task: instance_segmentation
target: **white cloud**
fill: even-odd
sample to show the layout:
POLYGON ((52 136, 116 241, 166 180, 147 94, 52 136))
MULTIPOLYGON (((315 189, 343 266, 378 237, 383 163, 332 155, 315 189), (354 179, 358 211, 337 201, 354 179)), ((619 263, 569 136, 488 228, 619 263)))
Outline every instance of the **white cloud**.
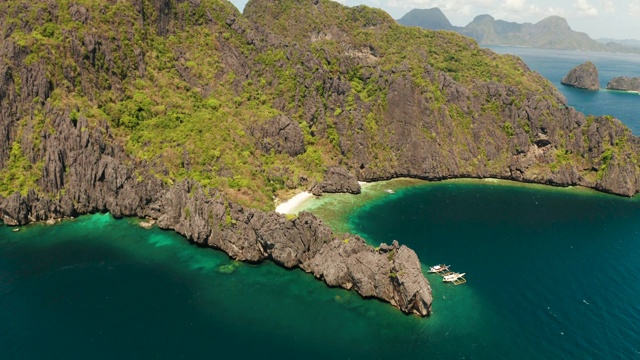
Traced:
POLYGON ((598 9, 594 6, 590 4, 587 0, 577 0, 575 4, 574 3, 574 8, 578 10, 578 15, 581 16, 587 16, 591 17, 599 15, 598 14, 598 9))
POLYGON ((606 13, 615 13, 615 6, 613 0, 602 0, 601 2, 603 11, 606 13))
POLYGON ((503 3, 501 7, 494 10, 492 14, 495 18, 507 21, 524 22, 535 22, 543 18, 554 15, 566 17, 568 12, 561 8, 551 7, 544 7, 534 4, 526 5, 523 1, 519 1, 520 4, 516 3, 506 4, 510 1, 508 0, 503 3))
POLYGON ((526 8, 526 4, 524 0, 505 0, 503 4, 504 10, 518 11, 522 11, 526 8))
POLYGON ((630 15, 634 17, 640 17, 640 2, 639 2, 635 1, 637 2, 632 2, 630 3, 628 8, 629 12, 630 15))
MULTIPOLYGON (((387 6, 392 8, 413 9, 419 8, 420 9, 437 7, 443 10, 469 12, 476 7, 485 7, 494 4, 496 0, 451 0, 391 0, 387 1, 387 6)), ((522 0, 506 0, 509 1, 524 1, 522 0)))

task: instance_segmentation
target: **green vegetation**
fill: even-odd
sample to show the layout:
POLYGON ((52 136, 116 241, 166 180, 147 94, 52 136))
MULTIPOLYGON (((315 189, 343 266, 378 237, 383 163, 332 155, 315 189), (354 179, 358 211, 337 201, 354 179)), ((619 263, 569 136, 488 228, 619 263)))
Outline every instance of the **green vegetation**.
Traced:
POLYGON ((505 134, 509 137, 513 137, 515 134, 515 132, 513 126, 510 122, 505 122, 502 128, 505 134))
POLYGON ((24 156, 20 142, 14 142, 11 148, 9 160, 5 168, 0 173, 0 195, 7 197, 17 189, 25 196, 29 189, 38 189, 37 182, 42 171, 42 163, 38 163, 34 165, 24 156))
MULTIPOLYGON (((510 155, 509 150, 486 151, 495 145, 489 132, 502 130, 510 139, 520 127, 532 138, 537 132, 527 120, 507 118, 508 111, 532 97, 554 104, 555 89, 512 56, 500 56, 479 47, 471 40, 451 32, 435 32, 400 26, 385 12, 363 6, 348 8, 331 1, 321 0, 321 7, 293 0, 251 2, 244 17, 227 1, 172 2, 168 12, 158 12, 158 1, 144 0, 138 2, 95 0, 53 0, 46 3, 11 0, 0 3, 0 13, 6 21, 0 35, 26 55, 15 64, 11 74, 17 95, 29 88, 21 75, 43 71, 52 91, 45 100, 32 95, 31 103, 20 110, 24 115, 11 145, 10 156, 0 174, 0 195, 6 196, 15 191, 40 190, 37 183, 42 173, 42 135, 55 133, 51 120, 63 113, 75 127, 86 118, 88 124, 80 131, 92 131, 108 123, 114 136, 105 139, 123 146, 132 159, 148 165, 150 173, 169 185, 187 178, 195 180, 207 188, 220 189, 230 201, 257 208, 272 209, 274 196, 319 180, 328 166, 348 163, 365 152, 368 170, 382 173, 394 165, 400 155, 391 142, 396 136, 387 115, 398 104, 387 104, 391 85, 404 82, 412 86, 409 100, 424 105, 423 121, 415 126, 422 142, 452 149, 452 155, 469 162, 461 168, 483 167, 498 172, 510 155), (297 156, 262 151, 256 127, 283 113, 299 124, 304 136, 305 152, 297 156), (502 97, 481 91, 482 84, 499 84, 510 91, 502 97), (469 93, 469 99, 452 99, 450 83, 469 93), (89 17, 82 18, 83 11, 71 11, 72 7, 83 7, 89 17), (249 21, 261 26, 254 30, 249 21)), ((614 146, 613 155, 601 158, 601 172, 618 153, 628 153, 632 145, 621 141, 614 146)), ((555 169, 578 155, 566 153, 564 142, 556 154, 555 169)), ((586 130, 594 119, 588 119, 582 136, 587 145, 586 130)), ((229 213, 225 221, 232 226, 229 213)))

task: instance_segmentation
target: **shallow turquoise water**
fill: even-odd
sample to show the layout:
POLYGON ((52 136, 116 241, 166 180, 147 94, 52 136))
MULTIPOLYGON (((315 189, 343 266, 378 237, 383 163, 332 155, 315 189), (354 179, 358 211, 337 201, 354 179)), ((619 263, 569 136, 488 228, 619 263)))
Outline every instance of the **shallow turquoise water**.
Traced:
POLYGON ((146 231, 124 220, 114 220, 108 215, 93 215, 50 227, 35 224, 13 234, 8 227, 0 227, 0 347, 3 359, 47 358, 52 359, 105 359, 114 357, 171 359, 206 355, 244 359, 262 357, 298 358, 312 354, 325 358, 366 358, 388 356, 402 344, 397 341, 399 333, 407 334, 412 341, 429 342, 430 330, 439 326, 437 321, 427 322, 419 318, 406 316, 378 301, 364 300, 350 292, 339 289, 331 289, 300 270, 287 271, 270 263, 260 265, 234 264, 221 252, 194 247, 173 232, 164 232, 157 229, 146 231), (235 270, 230 274, 219 271, 230 264, 235 270))

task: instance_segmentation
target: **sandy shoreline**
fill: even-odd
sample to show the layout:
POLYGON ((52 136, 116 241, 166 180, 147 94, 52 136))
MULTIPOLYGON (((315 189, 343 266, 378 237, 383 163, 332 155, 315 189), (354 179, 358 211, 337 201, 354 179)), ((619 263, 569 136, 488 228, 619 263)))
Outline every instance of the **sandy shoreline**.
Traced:
POLYGON ((313 194, 307 191, 299 193, 290 199, 280 204, 276 207, 275 211, 282 214, 293 214, 297 212, 297 211, 306 200, 313 198, 313 194))

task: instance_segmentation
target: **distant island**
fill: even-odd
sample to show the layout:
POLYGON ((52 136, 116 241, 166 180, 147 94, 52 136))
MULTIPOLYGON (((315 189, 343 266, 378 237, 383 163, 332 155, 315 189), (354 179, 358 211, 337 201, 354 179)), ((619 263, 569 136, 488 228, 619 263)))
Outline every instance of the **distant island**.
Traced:
POLYGON ((453 26, 444 14, 438 7, 429 9, 413 9, 397 21, 401 24, 407 26, 415 26, 432 30, 445 30, 454 31, 474 39, 482 45, 520 46, 542 48, 631 53, 640 53, 640 47, 630 46, 628 42, 624 44, 613 41, 598 41, 591 38, 585 33, 572 30, 566 19, 558 16, 550 16, 536 23, 520 23, 497 20, 490 15, 479 15, 470 23, 463 27, 453 26))
MULTIPOLYGON (((596 91, 600 89, 599 73, 595 64, 589 61, 572 68, 560 82, 564 85, 583 89, 596 91)), ((632 77, 620 76, 612 79, 607 83, 606 90, 612 90, 640 93, 640 77, 632 77)))
POLYGON ((604 38, 600 38, 602 39, 597 39, 598 42, 606 44, 609 43, 614 43, 622 45, 628 47, 633 47, 640 48, 640 40, 632 39, 618 39, 604 38))
POLYGON ((640 77, 626 77, 617 77, 608 82, 607 89, 611 90, 615 90, 633 92, 640 92, 640 77))

